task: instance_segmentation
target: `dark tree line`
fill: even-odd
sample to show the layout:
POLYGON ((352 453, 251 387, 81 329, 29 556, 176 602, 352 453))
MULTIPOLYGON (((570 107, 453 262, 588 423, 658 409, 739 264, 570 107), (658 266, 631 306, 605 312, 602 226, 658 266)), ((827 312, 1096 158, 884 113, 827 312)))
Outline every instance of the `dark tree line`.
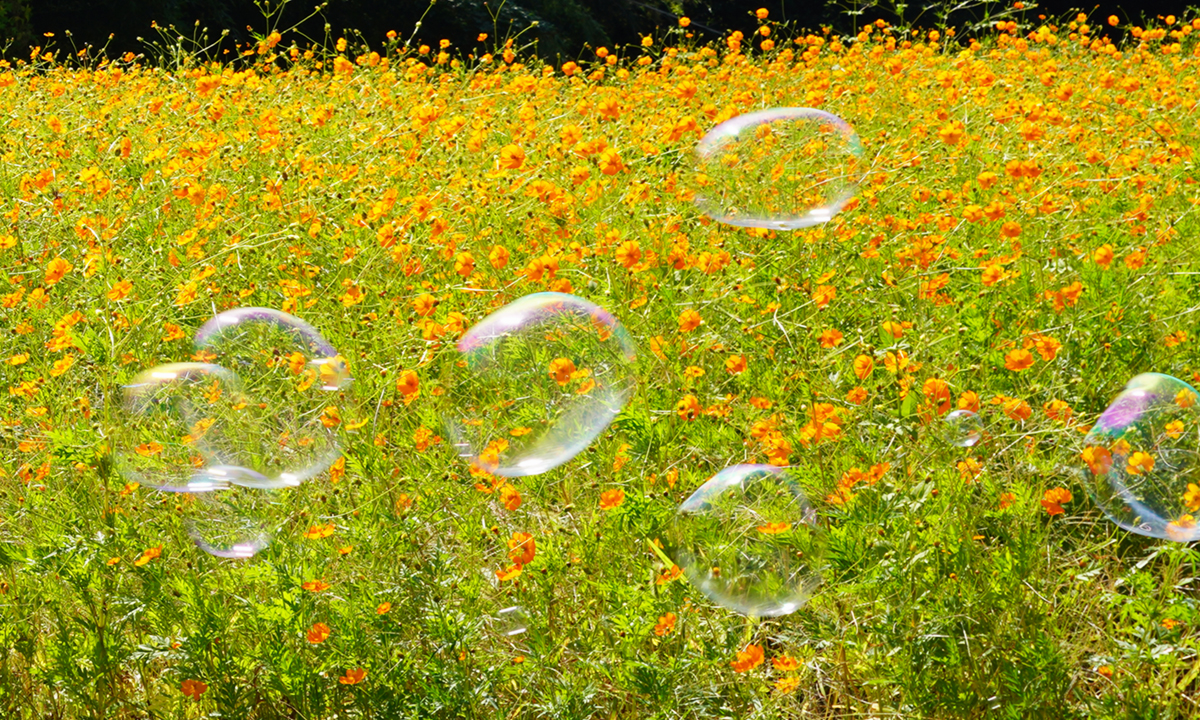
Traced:
MULTIPOLYGON (((447 38, 458 51, 470 52, 481 33, 489 34, 489 44, 521 32, 520 44, 536 41, 536 52, 544 58, 560 61, 591 56, 587 49, 603 46, 615 48, 640 42, 641 36, 678 26, 677 17, 685 15, 693 21, 689 29, 698 39, 715 39, 732 30, 753 31, 756 8, 767 8, 771 18, 814 30, 828 24, 845 33, 856 24, 879 17, 896 19, 875 7, 856 15, 853 10, 870 4, 857 0, 438 0, 430 7, 428 0, 329 0, 322 13, 302 23, 319 0, 293 0, 275 15, 275 24, 284 29, 299 23, 298 32, 316 41, 324 40, 326 22, 335 38, 358 30, 370 44, 379 45, 388 30, 395 30, 403 40, 413 35, 417 19, 424 18, 415 38, 432 45, 447 38)), ((0 48, 7 44, 7 57, 27 57, 31 46, 46 45, 49 31, 58 47, 107 46, 108 55, 147 50, 144 40, 158 39, 151 22, 191 35, 199 22, 215 39, 223 29, 230 31, 225 41, 229 49, 266 30, 263 8, 250 0, 0 0, 0 48)), ((1067 0, 1043 0, 1037 11, 1056 17, 1082 6, 1099 22, 1112 13, 1133 21, 1167 12, 1185 16, 1185 1, 1139 0, 1123 11, 1113 2, 1071 2, 1067 0)), ((906 14, 909 19, 921 14, 921 25, 933 25, 940 4, 910 0, 906 14)), ((995 2, 996 9, 1010 3, 995 2)))

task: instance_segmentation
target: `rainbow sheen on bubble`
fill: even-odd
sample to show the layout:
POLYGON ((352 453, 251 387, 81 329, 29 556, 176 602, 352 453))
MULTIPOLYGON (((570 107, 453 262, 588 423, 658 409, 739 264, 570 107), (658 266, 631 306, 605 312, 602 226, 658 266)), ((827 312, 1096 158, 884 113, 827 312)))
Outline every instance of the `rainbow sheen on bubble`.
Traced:
POLYGON ((943 432, 946 442, 959 447, 971 447, 975 445, 982 439, 984 427, 982 420, 977 413, 965 409, 959 409, 948 414, 943 422, 943 432))
POLYGON ((214 486, 226 487, 241 474, 230 474, 224 477, 206 474, 203 469, 210 465, 235 466, 245 460, 232 433, 243 423, 247 405, 239 379, 228 369, 213 364, 191 362, 162 365, 142 372, 123 387, 123 403, 113 425, 118 469, 128 480, 149 488, 167 491, 189 492, 214 486))
POLYGON ((774 466, 742 464, 726 468, 707 481, 682 503, 665 537, 668 552, 692 584, 717 604, 742 614, 759 617, 787 615, 804 606, 820 583, 826 544, 815 508, 811 505, 791 469, 774 466))
POLYGON ((1200 410, 1197 406, 1200 396, 1191 385, 1174 377, 1157 373, 1146 373, 1134 377, 1101 415, 1085 438, 1081 455, 1083 476, 1088 492, 1104 512, 1121 527, 1134 533, 1181 542, 1200 540, 1200 410))
POLYGON ((737 116, 716 126, 699 141, 696 150, 696 172, 691 178, 697 207, 718 222, 737 226, 789 230, 809 227, 827 222, 853 198, 864 169, 862 144, 850 125, 832 113, 808 108, 773 108, 737 116))
POLYGON ((249 471, 241 476, 246 486, 268 489, 294 486, 327 470, 341 454, 337 430, 342 421, 340 406, 352 381, 346 361, 316 329, 300 319, 277 310, 251 307, 226 311, 209 320, 195 335, 195 357, 227 368, 239 377, 248 403, 238 425, 230 430, 238 445, 238 464, 249 471))
POLYGON ((610 312, 582 298, 563 293, 545 292, 522 297, 485 318, 463 335, 446 371, 452 390, 444 424, 460 456, 470 461, 472 474, 514 477, 541 474, 570 460, 592 442, 619 413, 637 385, 631 367, 636 359, 636 348, 628 332, 610 312))

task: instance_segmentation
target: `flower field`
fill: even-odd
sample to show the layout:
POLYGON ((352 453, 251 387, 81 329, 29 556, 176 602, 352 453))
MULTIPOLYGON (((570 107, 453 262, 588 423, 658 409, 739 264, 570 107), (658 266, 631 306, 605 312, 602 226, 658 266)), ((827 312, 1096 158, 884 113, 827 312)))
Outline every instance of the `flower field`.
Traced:
POLYGON ((403 45, 395 34, 313 49, 271 32, 236 59, 153 64, 133 55, 100 62, 51 44, 0 70, 0 213, 0 715, 7 718, 494 718, 1175 717, 1195 714, 1200 692, 1200 568, 1191 546, 1131 534, 1109 522, 1083 486, 1084 435, 1129 379, 1148 371, 1200 382, 1200 19, 1166 17, 1114 46, 1106 17, 1045 21, 1015 10, 967 43, 947 32, 869 25, 856 36, 800 33, 760 16, 758 33, 701 44, 686 27, 552 67, 520 55, 516 43, 480 38, 480 50, 403 45), (271 500, 272 543, 251 560, 220 560, 196 549, 184 525, 194 496, 154 493, 121 475, 115 429, 123 386, 149 367, 193 359, 192 334, 218 312, 241 306, 273 307, 305 319, 337 348, 355 379, 321 420, 338 434, 344 454, 327 472, 271 500), (608 429, 574 460, 540 475, 503 479, 457 457, 443 421, 464 399, 445 371, 459 337, 498 307, 542 290, 575 294, 611 311, 637 343, 636 392, 608 429), (820 586, 796 613, 754 620, 716 605, 690 583, 658 545, 682 500, 720 470, 742 462, 793 466, 803 473, 829 539, 820 586), (716 124, 743 113, 779 106, 815 107, 846 119, 861 139, 865 169, 854 200, 828 223, 792 232, 725 226, 696 211, 693 147, 716 124), (970 448, 944 442, 945 415, 959 408, 979 413, 984 437, 970 448))

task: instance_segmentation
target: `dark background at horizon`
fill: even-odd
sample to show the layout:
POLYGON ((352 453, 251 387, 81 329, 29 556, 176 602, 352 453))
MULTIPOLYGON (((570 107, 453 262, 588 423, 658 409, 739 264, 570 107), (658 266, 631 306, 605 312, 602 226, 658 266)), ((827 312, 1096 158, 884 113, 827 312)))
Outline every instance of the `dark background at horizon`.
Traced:
MULTIPOLYGON (((814 30, 826 24, 845 34, 855 25, 881 17, 894 21, 895 15, 870 6, 859 16, 847 12, 853 0, 494 0, 439 0, 426 15, 416 39, 434 46, 445 37, 461 53, 491 49, 496 40, 517 34, 537 21, 537 27, 521 34, 519 45, 537 39, 537 54, 550 61, 593 58, 590 48, 637 44, 644 33, 660 37, 667 28, 678 28, 677 17, 686 14, 693 22, 689 29, 699 41, 714 40, 735 29, 749 34, 755 27, 754 9, 767 8, 771 19, 814 30), (477 43, 478 33, 489 33, 488 43, 477 43)), ((13 39, 5 55, 11 58, 28 57, 30 46, 50 42, 43 34, 52 31, 56 48, 108 45, 107 56, 150 50, 143 40, 161 40, 150 24, 173 25, 185 36, 195 33, 197 19, 214 40, 223 28, 230 31, 225 47, 247 42, 266 29, 262 10, 248 0, 0 0, 0 40, 13 39)), ((322 14, 300 25, 299 31, 314 41, 325 40, 324 23, 329 22, 333 39, 357 29, 372 47, 380 47, 388 30, 395 30, 402 40, 413 35, 415 24, 429 6, 427 0, 330 0, 322 14)), ((1103 22, 1112 13, 1131 24, 1169 13, 1188 20, 1197 15, 1185 2, 1158 0, 1121 8, 1117 2, 1086 3, 1045 0, 1025 15, 1032 22, 1040 15, 1058 19, 1082 11, 1090 14, 1092 23, 1115 35, 1103 22)), ((317 0, 292 0, 275 24, 286 29, 311 13, 317 0)), ((937 19, 936 5, 911 2, 904 17, 924 27, 932 27, 937 19)), ((979 19, 978 11, 952 16, 951 25, 979 19)), ((288 36, 284 42, 305 45, 303 38, 288 36)), ((994 3, 993 12, 1011 3, 994 3)))

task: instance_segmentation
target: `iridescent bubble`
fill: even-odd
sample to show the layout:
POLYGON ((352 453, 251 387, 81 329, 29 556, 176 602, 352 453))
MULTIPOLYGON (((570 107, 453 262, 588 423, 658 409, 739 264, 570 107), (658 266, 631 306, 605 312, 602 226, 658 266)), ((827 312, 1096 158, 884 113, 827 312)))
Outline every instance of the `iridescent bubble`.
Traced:
POLYGON ((228 559, 243 559, 252 557, 269 545, 275 532, 271 519, 281 515, 273 506, 277 498, 275 493, 251 487, 228 486, 221 488, 222 475, 216 475, 212 490, 194 491, 185 497, 184 521, 188 533, 198 548, 213 556, 228 559))
POLYGON ((734 465, 715 475, 683 502, 667 534, 668 550, 689 581, 717 604, 749 616, 776 616, 790 614, 804 605, 820 583, 820 573, 824 562, 825 534, 817 520, 817 514, 789 469, 770 465, 734 465))
POLYGON ((858 181, 863 172, 862 145, 852 127, 838 116, 820 110, 793 107, 769 109, 737 116, 713 128, 696 147, 697 171, 694 177, 695 201, 700 210, 717 221, 731 225, 786 230, 803 228, 827 222, 845 206, 855 194, 858 181))
POLYGON ((944 433, 946 441, 958 447, 971 447, 978 443, 983 435, 983 422, 977 414, 969 410, 959 409, 948 414, 944 421, 944 433))
POLYGON ((190 492, 195 488, 209 489, 214 483, 224 487, 242 475, 230 473, 226 478, 205 474, 204 468, 210 464, 235 465, 243 459, 231 430, 240 426, 248 410, 238 377, 227 369, 213 364, 191 362, 164 365, 142 372, 123 388, 124 402, 113 428, 119 470, 128 480, 146 487, 167 491, 190 492))
POLYGON ((634 344, 626 329, 606 310, 581 298, 561 293, 546 292, 525 296, 491 314, 464 334, 457 346, 458 353, 448 370, 454 389, 451 397, 453 406, 445 418, 448 431, 461 457, 470 459, 474 474, 489 473, 510 477, 540 474, 566 462, 588 446, 615 419, 636 386, 631 367, 637 356, 634 344))
POLYGON ((221 464, 240 465, 250 471, 241 478, 249 486, 267 489, 294 486, 327 470, 341 454, 336 428, 343 421, 338 405, 352 381, 346 363, 329 342, 309 324, 287 313, 265 308, 239 308, 216 315, 199 330, 195 339, 196 357, 226 367, 239 377, 249 404, 236 429, 239 461, 221 464))
POLYGON ((512 606, 499 610, 496 614, 494 625, 496 632, 507 637, 514 637, 525 633, 528 628, 528 619, 524 610, 521 606, 512 606))
POLYGON ((1197 406, 1200 394, 1186 382, 1164 374, 1146 373, 1133 378, 1099 418, 1085 438, 1081 455, 1084 481, 1089 493, 1104 512, 1122 528, 1138 534, 1184 542, 1200 539, 1197 519, 1200 515, 1200 411, 1197 406))

